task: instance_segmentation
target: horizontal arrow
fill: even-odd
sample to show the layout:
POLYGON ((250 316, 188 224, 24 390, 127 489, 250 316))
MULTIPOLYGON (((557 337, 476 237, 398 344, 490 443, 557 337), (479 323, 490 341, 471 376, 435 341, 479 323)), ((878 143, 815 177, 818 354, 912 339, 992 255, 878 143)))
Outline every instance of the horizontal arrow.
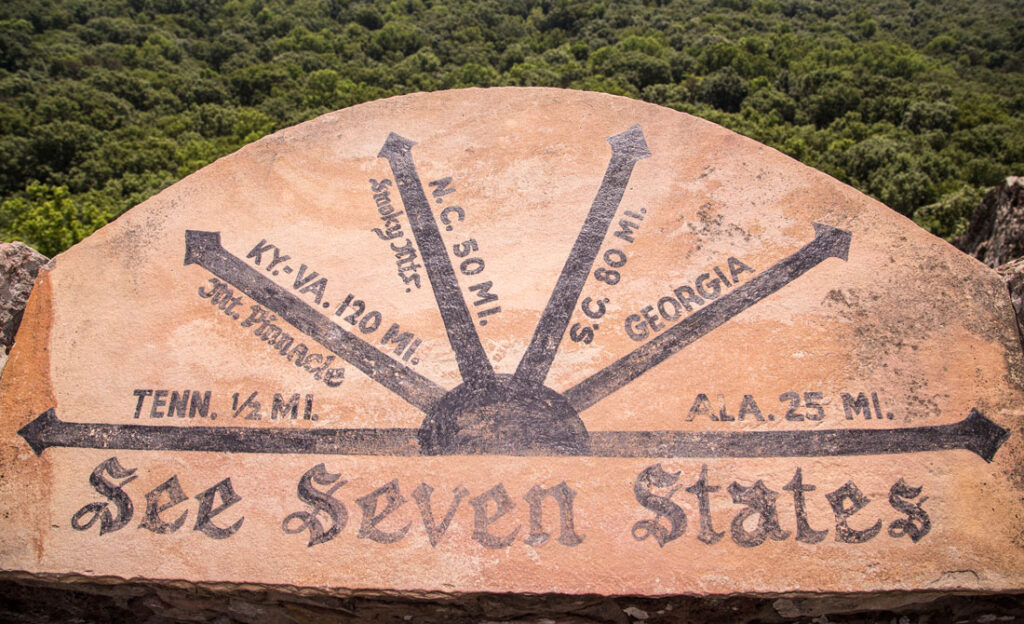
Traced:
POLYGON ((991 462, 996 452, 1009 436, 1009 431, 993 422, 973 408, 967 418, 954 424, 890 429, 854 429, 806 431, 730 432, 630 431, 590 432, 590 455, 604 457, 704 457, 727 458, 779 457, 813 457, 896 454, 963 449, 970 451, 991 462))
POLYGON ((46 448, 58 446, 84 448, 159 451, 202 451, 236 453, 375 455, 399 456, 420 454, 416 429, 385 428, 379 429, 317 429, 205 426, 192 427, 106 424, 65 422, 59 419, 54 409, 49 409, 18 432, 39 456, 46 448))
MULTIPOLYGON (((642 431, 590 431, 590 449, 581 455, 597 457, 644 458, 815 457, 897 454, 961 449, 970 451, 990 462, 1009 434, 1008 430, 994 423, 975 409, 967 418, 955 424, 889 429, 856 429, 809 431, 730 432, 642 431)), ((54 446, 85 448, 160 451, 200 451, 238 453, 321 454, 384 456, 413 456, 421 454, 417 436, 419 430, 408 428, 370 428, 314 429, 200 426, 192 427, 102 424, 65 422, 58 418, 54 409, 50 409, 18 431, 37 455, 54 446)))

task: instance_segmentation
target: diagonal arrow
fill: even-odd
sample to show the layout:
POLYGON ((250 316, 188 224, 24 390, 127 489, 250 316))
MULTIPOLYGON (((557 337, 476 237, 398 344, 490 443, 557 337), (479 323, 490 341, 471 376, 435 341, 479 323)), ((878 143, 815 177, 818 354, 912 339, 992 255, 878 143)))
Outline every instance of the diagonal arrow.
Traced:
POLYGON ((569 389, 564 394, 574 409, 582 411, 625 385, 684 348, 793 281, 829 257, 847 260, 851 236, 847 231, 814 222, 815 238, 799 250, 771 267, 750 281, 695 312, 650 341, 569 389))
MULTIPOLYGON (((974 409, 966 419, 955 424, 896 429, 747 432, 619 431, 590 432, 590 450, 580 455, 598 457, 653 458, 801 457, 896 454, 963 449, 972 452, 990 462, 1010 433, 974 409)), ((421 454, 416 429, 310 429, 200 426, 190 427, 77 423, 62 421, 51 408, 17 431, 38 456, 48 447, 65 447, 159 451, 194 451, 244 453, 367 455, 379 456, 413 456, 421 454)))
POLYGON ((387 138, 378 155, 387 159, 396 179, 400 194, 440 312, 464 382, 474 384, 495 380, 495 373, 481 343, 463 295, 411 156, 411 149, 416 143, 392 132, 387 138))
POLYGON ((224 249, 221 244, 219 232, 189 231, 185 234, 186 242, 185 265, 198 264, 278 315, 298 330, 323 346, 411 404, 426 412, 445 394, 445 390, 430 380, 386 355, 314 310, 299 298, 264 276, 224 249))
POLYGON ((541 385, 546 378, 593 263, 621 201, 635 164, 651 155, 640 126, 635 125, 627 130, 607 138, 612 147, 612 155, 602 182, 581 230, 567 259, 529 345, 514 375, 517 380, 541 385))

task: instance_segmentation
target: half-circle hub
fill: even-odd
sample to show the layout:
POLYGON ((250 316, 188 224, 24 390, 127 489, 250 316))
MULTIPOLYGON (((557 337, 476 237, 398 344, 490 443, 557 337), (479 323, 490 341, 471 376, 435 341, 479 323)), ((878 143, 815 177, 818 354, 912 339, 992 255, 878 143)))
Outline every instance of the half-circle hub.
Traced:
POLYGON ((519 382, 509 375, 499 375, 493 380, 477 385, 463 384, 450 391, 433 407, 421 426, 419 438, 423 452, 431 455, 454 454, 550 455, 578 455, 586 453, 589 446, 588 434, 581 419, 561 394, 544 386, 519 382))

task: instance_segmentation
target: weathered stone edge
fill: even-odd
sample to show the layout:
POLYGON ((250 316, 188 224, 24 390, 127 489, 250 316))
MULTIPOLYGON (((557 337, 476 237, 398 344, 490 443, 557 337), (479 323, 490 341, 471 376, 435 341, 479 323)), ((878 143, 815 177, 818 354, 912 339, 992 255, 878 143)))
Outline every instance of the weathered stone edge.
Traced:
MULTIPOLYGON (((142 601, 155 610, 170 609, 194 622, 226 616, 237 621, 317 621, 331 613, 350 619, 390 617, 397 621, 429 621, 439 617, 448 623, 477 622, 482 619, 569 618, 576 622, 675 622, 681 616, 690 622, 734 621, 784 622, 796 618, 873 613, 873 618, 910 613, 940 613, 951 616, 952 611, 975 611, 1024 617, 1024 595, 989 592, 910 591, 837 594, 792 593, 772 594, 671 595, 662 597, 510 593, 451 593, 324 590, 280 585, 259 585, 173 581, 154 582, 137 579, 0 572, 0 605, 11 595, 39 593, 39 606, 43 608, 52 600, 90 601, 94 597, 109 597, 120 603, 142 601)), ((174 621, 174 612, 164 612, 174 621)))

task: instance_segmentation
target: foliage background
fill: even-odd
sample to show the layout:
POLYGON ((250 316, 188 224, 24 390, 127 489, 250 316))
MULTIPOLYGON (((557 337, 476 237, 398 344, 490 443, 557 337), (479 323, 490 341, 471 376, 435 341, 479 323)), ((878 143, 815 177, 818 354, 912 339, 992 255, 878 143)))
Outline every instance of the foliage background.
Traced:
POLYGON ((1014 0, 698 0, 694 2, 623 0, 408 0, 355 2, 326 0, 4 0, 0 16, 0 238, 24 240, 52 256, 174 181, 266 134, 341 107, 396 94, 471 86, 534 85, 603 91, 646 100, 704 117, 779 149, 872 195, 940 236, 958 235, 984 190, 1014 173, 1024 174, 1024 14, 1014 0))

